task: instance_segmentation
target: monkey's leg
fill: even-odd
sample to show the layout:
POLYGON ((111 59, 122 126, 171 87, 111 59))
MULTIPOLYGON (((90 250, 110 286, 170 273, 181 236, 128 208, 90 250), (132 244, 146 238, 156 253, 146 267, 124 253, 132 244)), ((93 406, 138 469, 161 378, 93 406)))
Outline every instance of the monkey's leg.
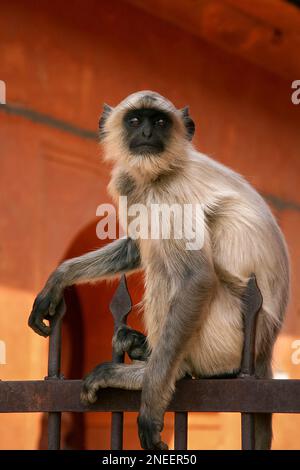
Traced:
POLYGON ((209 267, 205 266, 203 261, 202 272, 189 273, 189 276, 182 276, 177 287, 157 343, 150 355, 145 372, 142 387, 141 406, 138 421, 139 435, 142 448, 147 449, 159 449, 167 447, 161 440, 160 432, 162 431, 164 413, 171 399, 175 386, 175 381, 182 377, 186 371, 180 369, 183 359, 196 328, 201 324, 202 313, 208 306, 214 290, 215 278, 209 267))
POLYGON ((143 334, 125 325, 121 325, 118 329, 113 338, 113 346, 115 350, 118 354, 127 353, 129 357, 133 360, 145 361, 149 358, 150 353, 147 342, 147 337, 143 334))
POLYGON ((97 365, 84 379, 83 388, 81 394, 81 401, 86 404, 93 403, 97 400, 97 394, 100 389, 109 387, 133 390, 140 390, 142 386, 142 382, 146 363, 138 362, 140 363, 126 364, 117 364, 108 362, 97 365))
POLYGON ((124 238, 115 241, 98 250, 86 254, 79 257, 68 260, 64 262, 52 273, 43 289, 36 298, 28 322, 29 326, 37 333, 43 336, 47 336, 51 333, 51 329, 42 320, 49 319, 57 313, 60 305, 65 287, 81 282, 95 281, 95 280, 134 270, 140 268, 140 258, 139 249, 135 241, 129 238, 124 238))
MULTIPOLYGON (((142 387, 146 364, 147 363, 135 363, 128 365, 124 364, 104 363, 97 366, 86 376, 80 398, 83 403, 87 405, 96 402, 98 397, 97 398, 98 391, 102 388, 110 387, 133 390, 140 390, 142 387)), ((166 450, 167 446, 160 439, 156 443, 154 447, 150 447, 157 450, 166 450)))

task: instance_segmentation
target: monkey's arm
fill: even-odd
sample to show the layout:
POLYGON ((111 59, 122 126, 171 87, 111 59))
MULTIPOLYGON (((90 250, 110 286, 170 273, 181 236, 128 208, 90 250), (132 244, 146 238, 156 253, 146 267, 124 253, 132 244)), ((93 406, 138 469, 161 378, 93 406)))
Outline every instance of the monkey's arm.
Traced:
POLYGON ((137 269, 140 267, 140 256, 139 249, 135 241, 129 238, 122 238, 111 243, 100 249, 72 259, 65 261, 52 273, 47 281, 45 286, 36 298, 28 322, 29 326, 37 333, 43 336, 48 336, 51 332, 51 328, 45 324, 43 320, 52 318, 59 311, 59 307, 62 300, 64 288, 73 284, 92 281, 137 269))

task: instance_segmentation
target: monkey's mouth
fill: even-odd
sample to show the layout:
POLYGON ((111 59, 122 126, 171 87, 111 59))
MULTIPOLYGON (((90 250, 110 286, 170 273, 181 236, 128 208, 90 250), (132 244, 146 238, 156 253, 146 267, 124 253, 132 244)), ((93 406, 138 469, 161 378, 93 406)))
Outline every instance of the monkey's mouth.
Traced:
POLYGON ((152 154, 156 153, 161 153, 163 150, 162 145, 155 144, 151 143, 140 143, 131 147, 131 151, 134 153, 139 154, 147 154, 151 153, 152 154))

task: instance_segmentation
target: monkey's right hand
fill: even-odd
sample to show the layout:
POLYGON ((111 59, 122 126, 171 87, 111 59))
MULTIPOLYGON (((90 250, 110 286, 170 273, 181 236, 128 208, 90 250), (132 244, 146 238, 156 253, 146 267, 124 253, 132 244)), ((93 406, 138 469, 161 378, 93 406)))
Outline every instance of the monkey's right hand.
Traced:
POLYGON ((45 337, 49 336, 51 334, 53 327, 53 321, 49 326, 45 324, 44 320, 55 320, 59 319, 63 312, 64 303, 63 298, 63 288, 59 282, 53 282, 49 279, 44 289, 39 293, 34 302, 32 310, 28 320, 28 325, 38 334, 45 337))

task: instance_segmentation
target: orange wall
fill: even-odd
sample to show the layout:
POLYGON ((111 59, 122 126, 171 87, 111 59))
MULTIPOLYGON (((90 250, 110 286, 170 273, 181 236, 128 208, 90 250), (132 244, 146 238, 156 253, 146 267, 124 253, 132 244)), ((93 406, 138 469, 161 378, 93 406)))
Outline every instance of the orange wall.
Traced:
MULTIPOLYGON (((167 96, 179 106, 189 104, 197 126, 195 142, 200 149, 244 174, 256 187, 275 201, 274 210, 287 237, 293 265, 293 296, 284 331, 279 341, 275 357, 275 368, 287 371, 291 377, 300 377, 300 366, 291 365, 291 341, 300 336, 300 293, 295 289, 300 280, 300 197, 298 189, 300 182, 300 107, 293 106, 290 99, 290 83, 224 52, 177 28, 143 13, 124 2, 75 1, 71 5, 55 0, 48 2, 2 0, 0 20, 0 79, 6 82, 8 103, 45 114, 83 129, 95 131, 103 101, 113 105, 131 92, 141 89, 153 89, 167 96)), ((108 200, 105 191, 109 170, 99 159, 100 152, 96 141, 54 128, 51 123, 32 122, 32 113, 27 117, 7 113, 0 109, 0 172, 1 196, 0 337, 7 345, 7 365, 1 365, 1 379, 17 379, 42 378, 46 373, 47 342, 27 329, 27 319, 34 296, 42 286, 49 273, 62 258, 82 229, 94 220, 97 204, 108 200)), ((191 415, 191 433, 190 446, 196 448, 233 448, 239 446, 238 415, 191 415)), ((37 448, 40 435, 40 416, 17 415, 0 417, 1 448, 37 448)), ((293 429, 299 426, 299 418, 278 416, 275 423, 275 448, 299 448, 293 429)), ((101 338, 107 338, 104 325, 99 332, 99 344, 96 336, 86 339, 86 369, 108 351, 101 338)), ((87 417, 87 447, 106 446, 107 427, 104 419, 103 438, 96 433, 101 420, 97 417, 87 417)), ((135 435, 126 445, 136 445, 136 430, 134 422, 129 416, 128 436, 135 435)), ((92 323, 86 329, 92 331, 92 323)))

